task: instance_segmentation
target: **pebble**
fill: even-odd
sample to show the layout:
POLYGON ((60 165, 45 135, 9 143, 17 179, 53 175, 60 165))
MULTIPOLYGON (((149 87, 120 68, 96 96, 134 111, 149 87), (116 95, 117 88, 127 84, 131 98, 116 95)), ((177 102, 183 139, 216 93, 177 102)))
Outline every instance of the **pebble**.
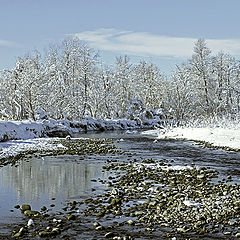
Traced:
POLYGON ((100 226, 95 227, 95 230, 100 231, 104 229, 104 227, 100 225, 100 226))
POLYGON ((27 204, 23 204, 23 206, 22 204, 20 208, 22 212, 26 211, 27 210, 31 210, 31 206, 27 204))
POLYGON ((133 220, 129 220, 126 222, 130 225, 133 225, 134 223, 134 221, 133 220))
POLYGON ((29 227, 34 224, 34 221, 31 219, 29 219, 27 225, 29 227))
POLYGON ((240 233, 237 233, 235 236, 235 237, 240 238, 240 233))
POLYGON ((105 234, 104 237, 107 238, 113 238, 114 237, 114 233, 113 232, 109 232, 105 234))

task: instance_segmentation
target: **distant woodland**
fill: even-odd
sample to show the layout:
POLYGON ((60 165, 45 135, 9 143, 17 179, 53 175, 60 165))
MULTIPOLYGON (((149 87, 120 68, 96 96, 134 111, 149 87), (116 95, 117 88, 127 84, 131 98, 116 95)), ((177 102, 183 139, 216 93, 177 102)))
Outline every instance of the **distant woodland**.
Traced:
POLYGON ((146 109, 162 110, 168 118, 187 120, 215 116, 238 116, 240 109, 240 61, 227 54, 220 52, 213 56, 204 39, 200 39, 195 43, 192 56, 186 63, 177 66, 171 76, 167 77, 162 74, 160 68, 153 63, 142 61, 136 64, 132 64, 128 56, 118 56, 111 66, 105 65, 100 59, 97 50, 91 48, 77 39, 67 39, 57 46, 50 46, 42 56, 38 51, 23 57, 19 57, 14 68, 0 71, 0 117, 6 119, 20 120, 25 119, 35 119, 35 113, 37 109, 41 108, 51 117, 55 119, 66 119, 78 121, 87 116, 104 119, 121 118, 129 118, 140 113, 146 109))

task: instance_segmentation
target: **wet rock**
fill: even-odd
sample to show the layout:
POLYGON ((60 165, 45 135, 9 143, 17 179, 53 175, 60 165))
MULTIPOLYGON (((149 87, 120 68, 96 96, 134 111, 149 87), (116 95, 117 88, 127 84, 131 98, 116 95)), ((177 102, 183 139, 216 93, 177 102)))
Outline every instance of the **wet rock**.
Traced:
POLYGON ((95 227, 95 230, 100 231, 104 230, 104 227, 100 225, 100 226, 95 227))
POLYGON ((47 132, 46 133, 47 136, 50 137, 55 137, 66 138, 66 137, 71 135, 71 133, 69 129, 65 128, 59 128, 57 129, 52 129, 47 132))
POLYGON ((41 209, 42 211, 46 211, 47 210, 46 206, 42 206, 41 209))
POLYGON ((23 234, 23 233, 19 231, 18 233, 17 233, 12 237, 17 238, 18 238, 24 235, 23 234))
POLYGON ((76 201, 72 201, 71 205, 72 203, 72 206, 76 206, 77 202, 76 201))
POLYGON ((197 178, 200 179, 204 179, 205 177, 205 175, 204 174, 201 174, 197 175, 197 178))
POLYGON ((60 234, 61 233, 61 229, 58 227, 52 229, 52 234, 56 235, 54 234, 60 234))
POLYGON ((235 236, 235 237, 240 238, 240 233, 237 233, 235 236))
POLYGON ((95 222, 93 223, 95 224, 93 224, 95 228, 101 225, 99 224, 101 223, 95 222))
MULTIPOLYGON (((135 216, 139 216, 144 214, 144 212, 142 211, 137 211, 133 214, 135 214, 135 216)), ((151 208, 151 205, 148 206, 151 208)), ((152 205, 155 206, 155 205, 156 204, 152 205)))
POLYGON ((68 220, 75 220, 76 218, 76 216, 71 214, 69 215, 65 215, 64 217, 68 220))
POLYGON ((48 230, 39 232, 39 236, 42 238, 50 237, 54 235, 51 231, 46 231, 48 230))
POLYGON ((41 215, 38 211, 29 210, 25 210, 24 213, 25 216, 30 217, 37 217, 41 215))
POLYGON ((103 217, 105 215, 106 211, 103 209, 99 211, 96 216, 99 217, 103 217))
POLYGON ((62 209, 63 211, 67 211, 68 207, 63 207, 62 209))
POLYGON ((13 237, 15 238, 19 238, 19 237, 23 236, 26 231, 23 227, 21 228, 20 229, 16 234, 15 233, 13 237))
POLYGON ((106 187, 109 188, 112 186, 112 183, 108 182, 107 184, 106 182, 106 187))
POLYGON ((187 232, 187 231, 184 227, 180 227, 176 229, 178 233, 183 233, 187 232))
POLYGON ((27 210, 31 210, 31 206, 27 204, 23 204, 23 206, 22 204, 20 208, 22 212, 26 211, 27 210))
POLYGON ((132 220, 128 220, 127 223, 129 225, 134 225, 134 221, 132 220))
POLYGON ((113 238, 114 237, 114 233, 113 232, 109 232, 105 234, 104 237, 107 238, 113 238))

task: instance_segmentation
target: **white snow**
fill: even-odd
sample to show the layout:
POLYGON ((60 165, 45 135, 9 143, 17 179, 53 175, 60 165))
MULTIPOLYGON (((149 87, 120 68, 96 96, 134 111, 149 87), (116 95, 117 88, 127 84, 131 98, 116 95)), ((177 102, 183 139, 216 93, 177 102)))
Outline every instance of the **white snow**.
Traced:
POLYGON ((43 125, 37 122, 27 121, 0 121, 0 142, 1 140, 18 139, 25 139, 38 138, 43 136, 43 132, 44 130, 43 125))
POLYGON ((137 171, 141 172, 141 171, 143 167, 145 168, 154 169, 152 170, 157 169, 161 169, 165 171, 171 170, 178 171, 182 171, 186 169, 192 169, 192 167, 190 166, 174 165, 176 166, 167 166, 156 163, 135 163, 133 166, 135 167, 137 171))
POLYGON ((145 131, 144 134, 147 134, 155 136, 159 139, 183 139, 197 141, 202 141, 207 142, 211 144, 216 147, 228 147, 236 150, 240 149, 240 130, 237 126, 233 128, 217 127, 184 127, 179 127, 168 129, 162 131, 162 129, 158 130, 145 131))
POLYGON ((55 219, 54 217, 53 222, 55 223, 56 222, 61 223, 62 220, 60 219, 55 219))
MULTIPOLYGON (((84 131, 99 130, 126 130, 125 134, 132 134, 136 133, 136 129, 144 127, 133 120, 120 119, 112 120, 100 120, 91 118, 87 118, 80 122, 74 122, 66 120, 62 120, 44 119, 36 121, 32 121, 28 120, 24 121, 0 121, 0 159, 5 158, 16 155, 27 150, 49 150, 60 149, 64 148, 63 145, 59 144, 57 146, 52 143, 53 138, 43 138, 48 136, 53 137, 57 136, 62 137, 67 136, 75 133, 79 133, 84 131)), ((149 127, 163 124, 158 118, 155 123, 153 119, 145 119, 146 126, 149 127)))
POLYGON ((12 156, 16 156, 18 154, 27 150, 52 150, 63 149, 64 147, 62 144, 58 144, 58 145, 52 143, 56 138, 54 139, 53 137, 52 139, 48 138, 42 138, 40 139, 18 140, 14 140, 6 142, 0 142, 0 159, 5 158, 12 156))
MULTIPOLYGON (((52 138, 45 138, 50 131, 65 131, 71 133, 80 132, 84 130, 99 130, 99 126, 103 126, 105 130, 114 130, 125 129, 127 134, 134 134, 136 128, 140 128, 135 121, 129 120, 98 120, 89 118, 79 122, 71 122, 67 120, 50 120, 52 119, 37 121, 0 121, 0 159, 16 155, 20 152, 28 150, 45 150, 60 149, 64 148, 62 144, 57 145, 51 144, 52 138)), ((146 131, 142 133, 155 136, 157 138, 152 142, 156 144, 158 139, 182 139, 209 142, 213 146, 228 147, 232 149, 240 149, 240 124, 231 124, 233 125, 220 127, 219 126, 201 127, 181 127, 158 129, 146 131)), ((173 170, 182 170, 187 167, 175 166, 173 170)), ((148 165, 149 168, 154 166, 148 165)), ((163 167, 162 165, 157 167, 163 167)))
POLYGON ((13 140, 20 139, 28 139, 45 137, 47 136, 54 137, 58 134, 64 136, 70 135, 76 133, 88 131, 119 130, 126 130, 126 134, 132 134, 136 133, 136 129, 145 128, 160 127, 164 122, 158 118, 150 119, 144 119, 143 123, 139 124, 136 120, 122 119, 114 119, 116 120, 109 119, 103 120, 95 119, 88 117, 79 122, 75 122, 67 120, 60 120, 46 119, 35 121, 26 120, 24 121, 0 121, 0 142, 3 141, 13 140))
POLYGON ((188 169, 192 169, 192 167, 190 166, 185 166, 177 165, 175 166, 162 166, 162 169, 168 171, 168 170, 181 171, 188 169))
POLYGON ((194 201, 186 200, 182 202, 187 206, 201 207, 203 205, 200 203, 198 203, 194 201))

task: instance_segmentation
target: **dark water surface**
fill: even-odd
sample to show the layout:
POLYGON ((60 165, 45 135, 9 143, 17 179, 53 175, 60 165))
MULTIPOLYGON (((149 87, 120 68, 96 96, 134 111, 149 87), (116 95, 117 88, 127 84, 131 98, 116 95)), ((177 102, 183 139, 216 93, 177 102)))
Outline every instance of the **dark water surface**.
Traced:
MULTIPOLYGON (((48 156, 24 160, 20 161, 18 166, 5 166, 0 169, 0 235, 9 231, 8 224, 26 221, 21 215, 20 211, 13 208, 17 204, 30 204, 34 210, 39 210, 44 205, 51 211, 56 211, 62 207, 67 200, 78 200, 86 198, 93 194, 100 193, 106 187, 97 181, 92 181, 98 179, 107 179, 109 173, 102 170, 102 166, 106 164, 108 159, 113 156, 104 156, 94 155, 92 156, 48 156), (52 204, 56 205, 51 207, 52 204)), ((221 150, 205 149, 191 142, 176 141, 170 140, 156 140, 154 137, 146 136, 136 132, 130 134, 122 133, 111 133, 91 134, 81 135, 81 137, 98 138, 110 138, 114 139, 116 146, 124 150, 132 151, 137 154, 133 157, 139 159, 147 159, 152 158, 158 160, 164 160, 169 162, 174 165, 192 164, 210 167, 219 170, 222 177, 232 176, 234 182, 240 184, 240 153, 228 152, 221 150)), ((120 156, 114 156, 119 161, 126 161, 126 157, 120 156)))

